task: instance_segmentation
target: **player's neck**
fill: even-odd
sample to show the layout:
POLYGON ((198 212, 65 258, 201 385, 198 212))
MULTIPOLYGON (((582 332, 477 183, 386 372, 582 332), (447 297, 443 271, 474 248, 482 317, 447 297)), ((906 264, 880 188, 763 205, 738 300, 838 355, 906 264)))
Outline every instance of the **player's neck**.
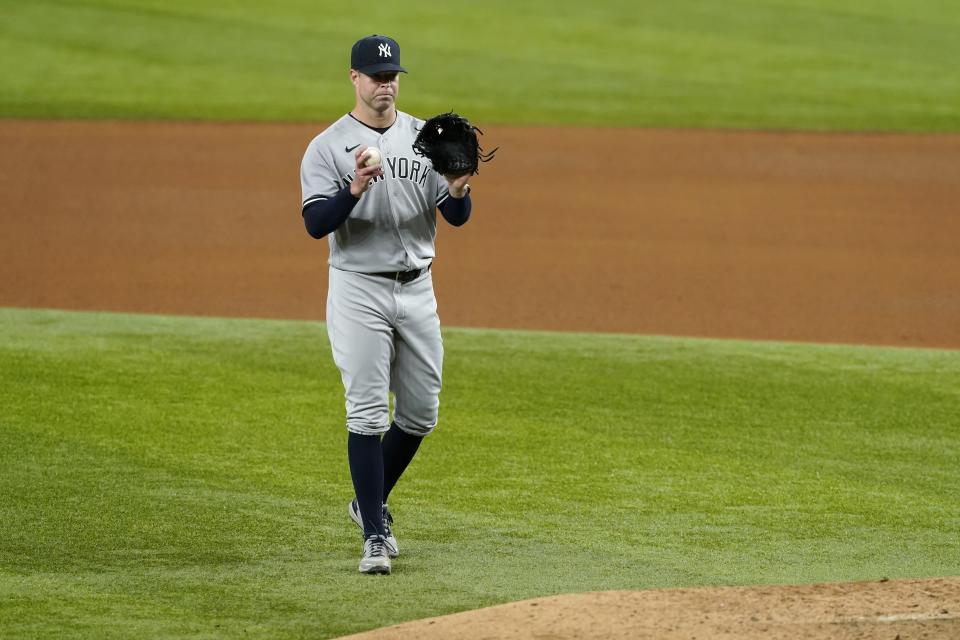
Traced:
POLYGON ((397 117, 397 112, 395 106, 381 113, 364 107, 362 105, 358 105, 350 112, 353 117, 369 127, 376 128, 386 128, 391 126, 395 121, 397 117))

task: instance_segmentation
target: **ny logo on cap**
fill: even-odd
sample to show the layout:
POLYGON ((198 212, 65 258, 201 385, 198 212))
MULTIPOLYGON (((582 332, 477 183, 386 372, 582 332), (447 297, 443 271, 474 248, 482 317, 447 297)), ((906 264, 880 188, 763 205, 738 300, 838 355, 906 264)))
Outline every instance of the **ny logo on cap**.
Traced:
POLYGON ((378 49, 379 47, 379 57, 392 57, 391 51, 390 49, 390 45, 386 43, 380 43, 378 49))

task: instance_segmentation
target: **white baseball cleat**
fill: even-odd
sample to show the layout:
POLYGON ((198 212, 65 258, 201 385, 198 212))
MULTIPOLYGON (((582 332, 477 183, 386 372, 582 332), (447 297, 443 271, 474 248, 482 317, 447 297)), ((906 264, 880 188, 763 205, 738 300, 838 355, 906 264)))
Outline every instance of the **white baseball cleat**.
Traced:
MULTIPOLYGON (((384 540, 387 547, 388 557, 395 558, 399 556, 399 551, 396 538, 392 532, 393 519, 386 504, 383 504, 383 522, 385 533, 384 540)), ((357 500, 353 499, 348 505, 348 512, 351 518, 358 527, 363 531, 364 528, 357 500)))
POLYGON ((364 540, 363 555, 359 564, 359 572, 367 574, 391 574, 391 561, 388 555, 384 537, 379 535, 371 535, 364 540))

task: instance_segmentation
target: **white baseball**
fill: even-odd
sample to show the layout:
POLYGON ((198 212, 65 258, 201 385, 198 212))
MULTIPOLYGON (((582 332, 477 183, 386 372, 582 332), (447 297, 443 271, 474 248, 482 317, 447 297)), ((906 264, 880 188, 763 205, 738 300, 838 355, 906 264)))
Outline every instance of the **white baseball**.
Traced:
POLYGON ((361 154, 360 161, 362 167, 372 167, 381 163, 381 155, 379 151, 376 147, 369 147, 361 154))

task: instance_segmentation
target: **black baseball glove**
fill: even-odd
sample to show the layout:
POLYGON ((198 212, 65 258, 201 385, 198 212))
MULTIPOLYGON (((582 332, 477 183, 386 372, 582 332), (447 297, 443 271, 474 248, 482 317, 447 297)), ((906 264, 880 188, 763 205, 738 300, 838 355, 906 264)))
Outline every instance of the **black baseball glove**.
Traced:
POLYGON ((477 134, 483 134, 465 118, 453 112, 449 112, 432 117, 424 123, 413 145, 414 152, 429 159, 437 172, 443 175, 477 174, 479 161, 486 162, 492 159, 497 149, 485 154, 479 144, 477 134))

